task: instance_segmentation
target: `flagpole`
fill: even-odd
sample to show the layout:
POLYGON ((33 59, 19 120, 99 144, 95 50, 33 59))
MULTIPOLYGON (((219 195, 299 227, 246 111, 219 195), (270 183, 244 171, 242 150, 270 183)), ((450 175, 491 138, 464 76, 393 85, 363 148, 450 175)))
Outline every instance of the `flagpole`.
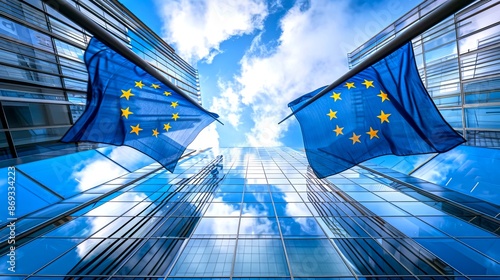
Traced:
POLYGON ((148 63, 142 59, 119 40, 113 36, 106 30, 79 11, 66 0, 42 0, 48 5, 89 32, 100 41, 136 65, 161 82, 169 87, 175 92, 190 101, 197 107, 209 115, 217 121, 222 124, 214 115, 214 114, 204 109, 201 105, 194 101, 185 93, 179 88, 172 83, 161 74, 148 63))
POLYGON ((475 1, 476 0, 448 0, 435 10, 428 14, 399 34, 392 40, 358 64, 324 89, 311 98, 282 120, 277 124, 280 124, 307 106, 327 93, 347 80, 395 51, 414 38, 448 17, 454 14, 463 8, 475 1))

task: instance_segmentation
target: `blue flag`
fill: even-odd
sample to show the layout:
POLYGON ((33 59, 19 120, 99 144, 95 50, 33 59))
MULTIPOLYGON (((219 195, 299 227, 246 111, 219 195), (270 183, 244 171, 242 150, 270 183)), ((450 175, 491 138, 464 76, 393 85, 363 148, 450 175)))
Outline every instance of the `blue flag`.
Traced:
POLYGON ((122 56, 93 37, 90 42, 85 53, 85 60, 89 75, 86 110, 82 115, 63 137, 60 141, 67 142, 76 142, 85 141, 129 146, 138 150, 156 160, 168 170, 173 171, 179 158, 201 130, 217 118, 216 114, 205 111, 194 104, 192 100, 183 97, 122 56))
MULTIPOLYGON (((321 178, 338 173, 368 159, 387 154, 408 155, 447 151, 466 141, 446 123, 438 111, 422 83, 414 60, 412 47, 409 43, 396 51, 347 80, 347 81, 295 113, 301 127, 307 158, 316 175, 321 178)), ((294 111, 324 88, 324 87, 292 101, 288 106, 294 111)))

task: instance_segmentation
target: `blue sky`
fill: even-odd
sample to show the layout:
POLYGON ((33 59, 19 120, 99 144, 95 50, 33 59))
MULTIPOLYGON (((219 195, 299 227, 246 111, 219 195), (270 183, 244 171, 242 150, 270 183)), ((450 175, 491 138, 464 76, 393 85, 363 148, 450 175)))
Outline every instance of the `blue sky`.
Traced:
POLYGON ((347 54, 417 5, 421 0, 394 0, 380 1, 358 0, 300 0, 294 1, 266 0, 119 0, 138 16, 142 21, 174 47, 179 54, 199 70, 203 107, 219 114, 224 125, 214 124, 205 129, 195 141, 195 146, 205 145, 222 147, 245 146, 281 146, 302 147, 302 136, 297 122, 293 117, 278 126, 278 122, 290 113, 287 104, 295 98, 334 81, 348 70, 347 54))

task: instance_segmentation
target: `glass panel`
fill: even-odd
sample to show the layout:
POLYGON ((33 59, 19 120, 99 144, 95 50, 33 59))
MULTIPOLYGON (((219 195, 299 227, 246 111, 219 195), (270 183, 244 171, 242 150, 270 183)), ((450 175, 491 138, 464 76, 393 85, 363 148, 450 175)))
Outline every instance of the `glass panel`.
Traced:
MULTIPOLYGON (((81 239, 63 239, 39 238, 21 246, 17 247, 15 252, 16 256, 15 261, 16 263, 15 272, 19 274, 30 274, 42 267, 44 265, 50 262, 64 252, 82 241, 81 239)), ((2 266, 2 271, 7 271, 7 267, 10 256, 6 255, 0 256, 0 263, 2 266)))
POLYGON ((319 225, 314 218, 302 217, 304 218, 279 218, 279 221, 282 233, 284 237, 301 237, 305 236, 310 237, 324 237, 324 233, 322 229, 319 225))
POLYGON ((144 154, 132 148, 125 146, 119 146, 117 147, 113 146, 110 146, 102 148, 96 149, 107 157, 116 162, 127 169, 128 171, 132 172, 137 170, 141 168, 156 162, 152 159, 144 154))
MULTIPOLYGON (((58 141, 65 133, 69 127, 62 127, 60 128, 47 128, 31 129, 12 131, 11 134, 14 142, 18 151, 18 156, 35 154, 34 150, 39 150, 35 147, 29 147, 33 144, 43 142, 54 141, 58 141), (29 151, 23 152, 23 150, 30 150, 31 154, 29 151), (26 145, 23 148, 22 145, 26 145)), ((68 146, 72 146, 75 144, 67 144, 55 143, 54 148, 68 146)), ((45 151, 51 151, 51 149, 45 149, 45 151)), ((44 149, 39 149, 41 153, 44 150, 44 149)))
POLYGON ((473 128, 497 129, 500 128, 500 107, 487 107, 483 108, 469 108, 465 109, 467 126, 473 128))
POLYGON ((242 217, 240 222, 239 229, 239 238, 263 238, 267 237, 274 238, 278 238, 279 236, 278 225, 275 217, 264 217, 244 218, 242 217))
POLYGON ((244 216, 275 216, 274 208, 272 204, 270 203, 243 203, 243 207, 241 215, 244 216))
POLYGON ((61 200, 60 199, 23 175, 22 173, 13 171, 7 168, 1 168, 0 171, 1 176, 0 179, 0 197, 2 200, 3 205, 5 205, 5 210, 0 212, 0 224, 6 223, 8 218, 18 218, 56 202, 61 200), (15 210, 11 212, 7 208, 9 205, 8 198, 13 197, 14 206, 15 210))
POLYGON ((460 146, 448 152, 439 155, 411 175, 439 185, 440 185, 452 190, 458 191, 466 195, 476 197, 494 204, 499 205, 500 197, 500 174, 497 172, 496 165, 492 165, 491 162, 500 159, 500 153, 498 150, 464 146, 460 146), (464 173, 463 170, 469 170, 464 173))
POLYGON ((459 237, 473 237, 477 236, 494 237, 491 233, 472 225, 466 222, 450 216, 442 216, 430 217, 423 216, 418 217, 425 222, 446 233, 452 236, 459 237))
POLYGON ((386 221, 409 237, 431 237, 446 236, 446 235, 434 228, 418 219, 414 217, 384 217, 385 222, 386 221))
POLYGON ((271 198, 269 192, 265 193, 245 193, 243 197, 243 202, 250 203, 260 202, 263 203, 267 203, 271 202, 271 198))
POLYGON ((7 141, 5 132, 1 132, 0 130, 0 160, 2 160, 12 158, 12 155, 10 151, 9 145, 7 141))
POLYGON ((68 106, 65 105, 37 103, 15 102, 3 102, 4 109, 6 114, 8 123, 10 128, 18 128, 40 126, 63 125, 69 125, 70 123, 68 106))
POLYGON ((462 116, 462 110, 460 109, 440 109, 441 114, 444 118, 450 125, 451 126, 455 128, 461 128, 463 127, 462 116))
POLYGON ((53 48, 51 42, 50 37, 44 34, 26 27, 22 25, 9 20, 5 18, 0 16, 0 26, 3 26, 0 29, 0 35, 14 39, 22 42, 32 46, 38 48, 51 52, 53 52, 53 48))
POLYGON ((366 275, 410 275, 410 272, 397 260, 390 254, 382 248, 378 241, 371 239, 366 239, 357 238, 353 239, 333 239, 334 242, 344 255, 349 259, 351 266, 357 274, 366 275))
POLYGON ((276 212, 278 216, 312 216, 312 214, 304 203, 275 203, 276 212))
POLYGON ((500 102, 500 78, 492 78, 487 80, 464 83, 463 85, 465 94, 465 103, 481 103, 496 102, 500 102))
POLYGON ((51 75, 34 71, 24 69, 16 67, 12 67, 3 65, 0 69, 0 77, 9 80, 14 80, 23 82, 27 82, 31 84, 38 84, 53 87, 61 87, 61 81, 59 77, 54 75, 51 75))
POLYGON ((234 275, 237 276, 265 277, 272 276, 289 276, 289 272, 286 261, 282 243, 280 239, 239 239, 238 243, 234 268, 234 275))
POLYGON ((500 275, 500 265, 494 261, 484 256, 453 239, 420 239, 414 239, 424 246, 430 251, 452 266, 458 268, 463 273, 467 275, 500 275))
POLYGON ((447 214, 427 205, 421 202, 393 202, 393 204, 399 207, 405 211, 410 213, 411 214, 416 216, 425 215, 434 215, 441 216, 447 214))
POLYGON ((234 216, 239 216, 240 214, 241 203, 212 203, 208 208, 204 215, 206 217, 215 216, 213 217, 234 216))
POLYGON ((77 153, 59 157, 43 160, 33 162, 19 165, 18 168, 30 175, 30 176, 64 197, 69 197, 73 195, 84 191, 127 173, 127 171, 114 163, 96 151, 87 151, 85 152, 77 153))
POLYGON ((229 239, 191 239, 188 243, 174 266, 170 275, 173 276, 201 277, 208 276, 230 276, 235 247, 235 240, 229 239))
POLYGON ((116 218, 114 217, 79 217, 65 224, 46 234, 44 236, 57 237, 73 237, 77 238, 88 237, 92 235, 104 227, 116 218))
POLYGON ((78 61, 83 62, 84 60, 83 61, 84 50, 82 49, 66 43, 62 41, 55 39, 54 40, 56 45, 57 53, 63 56, 74 59, 78 61))
POLYGON ((459 240, 476 249, 493 259, 498 261, 499 259, 500 261, 500 238, 499 240, 497 236, 492 238, 479 238, 475 239, 469 238, 460 238, 459 240))
POLYGON ((305 239, 301 240, 289 239, 285 239, 285 245, 293 276, 352 276, 352 274, 347 267, 340 256, 335 250, 330 242, 326 239, 305 239))
POLYGON ((367 208, 375 214, 375 215, 380 216, 409 216, 409 214, 401 210, 393 205, 386 202, 366 202, 362 203, 362 205, 367 208))
POLYGON ((230 237, 232 236, 236 236, 238 229, 238 218, 202 218, 194 232, 194 236, 203 236, 222 235, 230 237))
POLYGON ((461 19, 459 26, 458 31, 459 36, 463 36, 467 34, 483 28, 488 26, 494 24, 498 23, 498 16, 497 16, 500 12, 500 5, 496 5, 488 8, 472 16, 465 19, 461 19))

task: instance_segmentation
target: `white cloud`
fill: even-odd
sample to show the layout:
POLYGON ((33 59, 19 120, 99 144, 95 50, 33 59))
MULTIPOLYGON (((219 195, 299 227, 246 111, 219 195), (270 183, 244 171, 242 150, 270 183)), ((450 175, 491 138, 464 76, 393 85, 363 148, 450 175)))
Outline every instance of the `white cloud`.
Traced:
POLYGON ((114 164, 108 160, 104 159, 97 158, 91 158, 91 159, 84 161, 78 163, 74 165, 74 169, 71 178, 73 178, 79 183, 77 187, 78 191, 84 191, 91 188, 103 183, 104 182, 118 177, 126 173, 124 169, 114 164))
POLYGON ((277 125, 279 121, 291 112, 286 105, 296 98, 321 86, 329 84, 347 71, 347 53, 364 42, 384 27, 392 22, 392 15, 399 13, 401 8, 396 2, 390 3, 385 7, 379 7, 375 10, 365 5, 357 6, 356 9, 369 11, 368 13, 352 12, 352 1, 338 1, 319 0, 313 1, 297 2, 280 21, 281 34, 277 42, 269 42, 270 47, 263 42, 261 36, 256 36, 250 48, 240 62, 241 66, 241 72, 235 79, 233 91, 239 94, 243 105, 253 108, 251 116, 254 125, 246 135, 246 144, 250 146, 274 146, 281 145, 281 139, 291 123, 290 121, 277 125))
POLYGON ((227 122, 231 125, 236 128, 241 124, 241 114, 242 110, 241 101, 241 96, 237 92, 237 86, 233 84, 223 82, 219 80, 218 82, 218 86, 221 91, 220 97, 213 97, 212 104, 209 110, 213 112, 221 112, 220 118, 223 122, 227 122))
POLYGON ((253 112, 251 116, 254 126, 246 134, 247 144, 251 146, 276 146, 282 144, 280 139, 288 128, 290 122, 286 122, 280 125, 277 123, 290 112, 286 104, 295 98, 330 82, 347 70, 347 60, 346 53, 340 46, 339 42, 348 37, 346 23, 341 20, 344 16, 347 2, 319 1, 313 1, 305 11, 301 5, 293 6, 281 21, 281 28, 282 32, 275 48, 271 49, 264 45, 260 44, 260 37, 256 37, 250 49, 241 61, 241 73, 236 78, 240 96, 243 104, 251 107, 253 112))
POLYGON ((237 36, 252 33, 254 30, 263 28, 263 21, 268 14, 267 3, 263 0, 242 0, 238 1, 228 0, 220 0, 216 1, 204 0, 179 0, 163 1, 157 0, 157 6, 160 7, 160 12, 164 21, 163 32, 167 42, 175 44, 177 50, 181 57, 192 63, 196 62, 203 59, 210 63, 217 54, 223 52, 220 48, 220 43, 233 36, 237 36))
POLYGON ((292 122, 288 121, 278 126, 279 121, 291 112, 286 105, 294 99, 319 87, 330 83, 347 71, 347 53, 353 50, 394 20, 393 16, 401 14, 402 5, 399 0, 389 1, 382 6, 369 3, 355 5, 349 0, 330 1, 326 0, 297 1, 293 7, 286 12, 279 22, 280 35, 273 41, 266 41, 270 34, 276 27, 270 26, 268 31, 263 30, 264 19, 273 13, 283 8, 279 0, 267 5, 261 0, 233 1, 229 0, 213 1, 176 0, 161 3, 164 18, 167 41, 175 44, 181 56, 189 60, 204 60, 209 62, 214 55, 221 52, 220 44, 231 37, 251 33, 257 30, 262 30, 254 38, 245 55, 241 58, 239 72, 229 80, 219 80, 218 86, 221 92, 218 96, 212 97, 210 110, 220 113, 222 120, 240 132, 245 134, 246 142, 241 146, 280 146, 282 138, 292 122))

